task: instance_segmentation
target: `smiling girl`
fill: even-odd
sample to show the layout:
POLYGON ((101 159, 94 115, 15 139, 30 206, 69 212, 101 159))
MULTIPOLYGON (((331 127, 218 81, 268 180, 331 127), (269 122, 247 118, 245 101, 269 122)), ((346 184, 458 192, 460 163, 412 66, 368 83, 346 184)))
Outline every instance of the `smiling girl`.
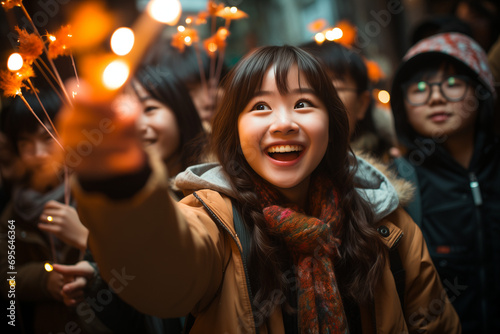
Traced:
MULTIPOLYGON (((165 317, 192 315, 191 333, 329 333, 418 332, 454 333, 460 331, 457 317, 447 298, 431 261, 420 231, 399 206, 397 194, 388 180, 378 170, 350 153, 347 115, 328 77, 314 58, 297 47, 262 47, 240 61, 223 82, 224 95, 213 124, 213 149, 220 162, 191 167, 176 178, 175 185, 190 194, 179 203, 169 199, 164 167, 151 159, 126 159, 139 156, 140 148, 122 125, 123 133, 117 146, 127 144, 128 150, 113 151, 108 158, 128 161, 126 173, 119 176, 130 183, 133 193, 127 198, 116 198, 104 188, 90 191, 88 185, 118 174, 110 167, 105 172, 95 167, 100 155, 90 155, 78 169, 79 181, 75 188, 84 220, 90 231, 89 244, 106 280, 114 279, 113 272, 119 269, 126 285, 119 293, 121 298, 143 312, 165 317), (395 257, 401 262, 402 284, 395 284, 396 275, 391 272, 395 257), (389 258, 390 249, 396 250, 397 256, 389 258)), ((63 120, 63 128, 79 126, 76 113, 91 111, 91 105, 81 103, 76 112, 67 112, 63 120)), ((65 132, 66 143, 77 142, 65 132)), ((117 137, 109 138, 108 147, 112 146, 117 137)))

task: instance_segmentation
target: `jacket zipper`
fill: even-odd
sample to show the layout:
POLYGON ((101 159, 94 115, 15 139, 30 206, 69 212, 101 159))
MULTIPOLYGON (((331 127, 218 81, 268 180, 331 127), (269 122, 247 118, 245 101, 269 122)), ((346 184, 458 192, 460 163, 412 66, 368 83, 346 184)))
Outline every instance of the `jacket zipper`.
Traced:
POLYGON ((483 332, 488 332, 487 306, 486 297, 486 283, 485 258, 484 234, 481 213, 479 208, 483 203, 479 183, 476 176, 474 172, 469 173, 470 186, 473 199, 475 206, 475 210, 477 222, 477 227, 478 231, 477 236, 478 248, 480 260, 480 267, 479 271, 481 286, 480 290, 481 296, 481 307, 482 313, 481 319, 483 330, 483 332))
MULTIPOLYGON (((194 192, 193 194, 195 198, 199 200, 215 222, 219 225, 232 237, 234 241, 237 246, 240 253, 244 269, 245 277, 247 285, 247 290, 249 294, 250 302, 253 302, 253 297, 250 284, 248 271, 245 257, 241 248, 238 243, 237 238, 227 227, 221 220, 203 200, 194 192)), ((255 324, 255 317, 254 320, 254 325, 256 333, 260 332, 255 324)), ((253 316, 253 310, 252 313, 253 316)))

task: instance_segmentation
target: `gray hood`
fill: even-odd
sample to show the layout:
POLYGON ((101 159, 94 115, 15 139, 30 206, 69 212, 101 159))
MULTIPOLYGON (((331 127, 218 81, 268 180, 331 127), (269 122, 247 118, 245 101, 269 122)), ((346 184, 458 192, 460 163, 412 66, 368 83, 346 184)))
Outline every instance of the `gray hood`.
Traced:
MULTIPOLYGON (((399 200, 396 191, 390 181, 378 170, 370 164, 361 158, 357 156, 358 165, 358 169, 355 175, 355 184, 359 185, 358 192, 365 200, 372 204, 377 222, 395 210, 399 204, 399 200)), ((221 166, 217 163, 207 163, 204 164, 192 166, 183 172, 177 175, 174 182, 174 186, 185 193, 190 193, 197 190, 206 189, 210 189, 224 194, 230 197, 234 197, 234 192, 221 166)))

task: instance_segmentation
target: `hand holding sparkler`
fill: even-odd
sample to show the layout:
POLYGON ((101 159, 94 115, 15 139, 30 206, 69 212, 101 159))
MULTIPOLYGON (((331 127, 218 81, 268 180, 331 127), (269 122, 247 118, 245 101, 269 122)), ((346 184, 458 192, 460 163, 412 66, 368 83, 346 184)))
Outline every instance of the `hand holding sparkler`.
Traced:
POLYGON ((111 101, 107 100, 103 101, 95 98, 83 80, 80 84, 80 92, 75 98, 73 108, 64 108, 60 113, 58 120, 58 127, 60 128, 61 140, 65 148, 65 152, 61 152, 60 160, 66 164, 82 177, 97 178, 105 178, 120 174, 130 173, 139 169, 144 164, 144 154, 136 125, 136 121, 141 111, 139 102, 128 95, 119 95, 111 101))
POLYGON ((81 222, 76 211, 73 207, 52 200, 46 203, 43 211, 40 217, 38 227, 44 231, 52 234, 67 244, 83 251, 87 248, 87 243, 88 231, 81 222))

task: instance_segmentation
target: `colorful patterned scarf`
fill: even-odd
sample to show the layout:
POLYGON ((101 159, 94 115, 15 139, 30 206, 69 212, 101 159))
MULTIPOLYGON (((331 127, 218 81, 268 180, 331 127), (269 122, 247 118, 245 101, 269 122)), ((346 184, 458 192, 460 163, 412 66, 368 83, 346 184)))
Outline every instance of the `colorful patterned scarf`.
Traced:
POLYGON ((326 177, 312 177, 309 189, 309 200, 308 207, 312 216, 308 216, 294 204, 287 203, 279 193, 271 187, 261 181, 256 183, 256 190, 262 202, 264 216, 272 231, 283 238, 293 258, 294 264, 298 270, 299 287, 298 296, 298 316, 299 328, 302 333, 348 333, 347 321, 337 284, 333 266, 333 260, 338 254, 338 247, 340 243, 338 236, 341 230, 341 215, 338 206, 338 196, 331 181, 326 177))

